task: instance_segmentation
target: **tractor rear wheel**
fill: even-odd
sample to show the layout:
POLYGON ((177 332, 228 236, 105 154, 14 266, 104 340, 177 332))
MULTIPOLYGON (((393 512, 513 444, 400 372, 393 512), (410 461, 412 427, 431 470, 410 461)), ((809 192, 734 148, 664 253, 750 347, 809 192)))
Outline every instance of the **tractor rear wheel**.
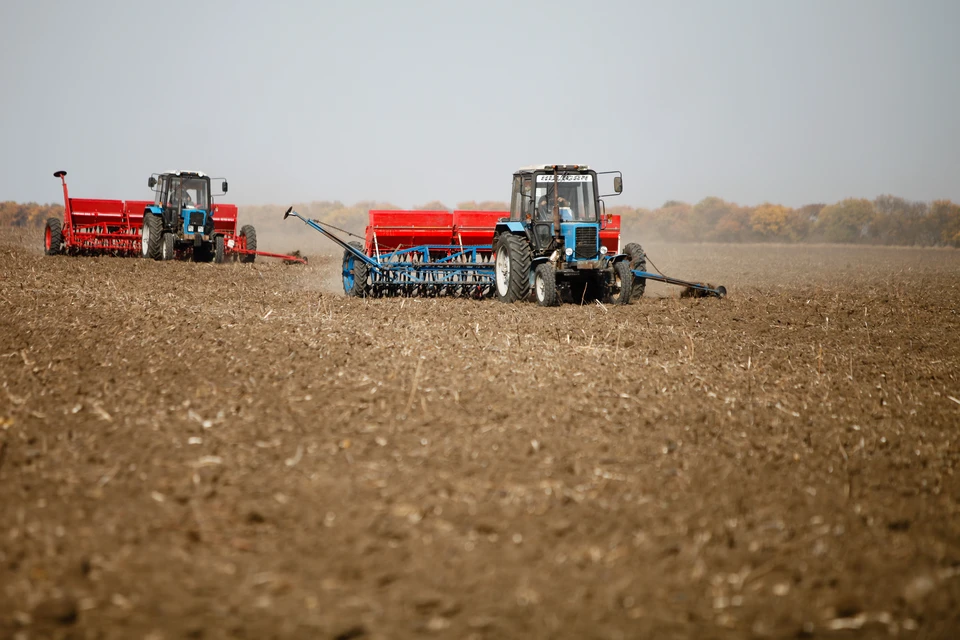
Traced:
POLYGON ((634 278, 629 261, 622 260, 614 265, 615 278, 609 297, 611 302, 616 305, 624 305, 629 304, 633 288, 633 284, 634 278))
POLYGON ((46 255, 56 255, 62 252, 63 237, 62 230, 62 225, 59 219, 55 218, 48 218, 46 222, 44 237, 44 247, 46 255))
MULTIPOLYGON (((367 291, 367 282, 369 270, 367 263, 357 258, 354 254, 347 250, 344 250, 342 272, 344 290, 347 296, 356 297, 362 297, 366 295, 367 291)), ((363 246, 358 242, 354 241, 349 243, 350 246, 355 248, 361 253, 363 253, 363 246)))
POLYGON ((534 290, 537 301, 540 306, 548 307, 559 306, 559 300, 556 282, 556 272, 552 264, 548 263, 543 263, 538 265, 535 271, 535 275, 534 290))
MULTIPOLYGON (((646 271, 646 258, 645 253, 640 245, 636 243, 629 243, 624 248, 624 253, 629 256, 631 270, 646 271)), ((644 295, 646 278, 634 277, 632 290, 630 300, 638 300, 644 295)))
POLYGON ((500 301, 508 303, 526 299, 530 292, 530 269, 532 258, 531 250, 528 242, 523 238, 506 232, 497 237, 494 248, 495 270, 495 282, 496 296, 500 301))
POLYGON ((141 234, 141 253, 142 257, 157 260, 162 259, 163 231, 161 218, 159 216, 149 212, 144 212, 141 234))
POLYGON ((213 244, 213 263, 220 264, 225 261, 225 248, 223 236, 219 234, 215 236, 213 244))
MULTIPOLYGON (((250 251, 257 251, 257 238, 256 231, 253 225, 244 225, 240 230, 239 235, 245 239, 245 248, 250 251)), ((253 263, 257 255, 254 254, 241 254, 239 260, 244 263, 253 263)))
POLYGON ((175 256, 175 244, 176 236, 172 233, 163 233, 161 237, 161 247, 159 259, 165 261, 172 260, 175 256))

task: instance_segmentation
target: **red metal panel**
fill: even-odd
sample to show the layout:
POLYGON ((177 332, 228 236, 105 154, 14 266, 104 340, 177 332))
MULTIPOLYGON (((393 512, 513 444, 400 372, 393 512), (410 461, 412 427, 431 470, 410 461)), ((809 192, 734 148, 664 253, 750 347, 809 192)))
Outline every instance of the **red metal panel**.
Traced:
POLYGON ((509 211, 457 210, 453 212, 453 226, 454 244, 459 244, 465 246, 492 246, 493 236, 497 222, 503 218, 509 218, 509 211))
POLYGON ((118 200, 70 198, 73 228, 80 228, 102 224, 126 226, 126 218, 124 214, 124 201, 118 200))
POLYGON ((236 235, 237 231, 238 208, 237 205, 227 204, 215 204, 213 208, 213 213, 214 227, 215 231, 226 236, 236 235))
POLYGON ((447 211, 369 210, 369 223, 366 230, 366 253, 373 256, 378 249, 380 253, 422 245, 447 245, 456 244, 453 240, 453 215, 447 211))
POLYGON ((145 208, 154 204, 154 201, 125 201, 124 208, 128 223, 133 228, 139 230, 142 226, 143 215, 145 208))
POLYGON ((610 253, 615 253, 619 252, 621 225, 621 215, 611 215, 612 220, 604 225, 604 228, 600 230, 600 239, 601 245, 607 248, 610 253))

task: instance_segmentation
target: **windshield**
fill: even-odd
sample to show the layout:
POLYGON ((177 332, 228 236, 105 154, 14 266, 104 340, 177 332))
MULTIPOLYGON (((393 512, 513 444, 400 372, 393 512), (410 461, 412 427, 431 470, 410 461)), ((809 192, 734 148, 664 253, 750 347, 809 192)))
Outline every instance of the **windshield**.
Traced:
POLYGON ((182 208, 194 208, 207 209, 208 193, 208 183, 206 180, 197 178, 189 179, 182 179, 182 208))
POLYGON ((200 209, 209 209, 209 181, 204 178, 196 178, 172 176, 165 180, 164 189, 158 190, 157 195, 158 205, 165 201, 170 207, 177 208, 200 209))
POLYGON ((559 174, 556 186, 553 174, 537 174, 536 181, 535 200, 536 204, 536 220, 541 221, 552 221, 555 192, 559 194, 561 221, 594 222, 598 219, 596 211, 594 185, 594 180, 592 174, 559 174))

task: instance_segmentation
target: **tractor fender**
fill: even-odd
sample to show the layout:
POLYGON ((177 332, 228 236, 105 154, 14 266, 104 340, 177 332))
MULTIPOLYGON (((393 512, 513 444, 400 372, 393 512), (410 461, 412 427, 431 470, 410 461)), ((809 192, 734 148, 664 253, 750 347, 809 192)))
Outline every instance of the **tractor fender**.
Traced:
POLYGON ((549 263, 551 257, 547 256, 534 257, 531 263, 531 267, 529 273, 529 278, 531 287, 535 286, 536 271, 539 265, 545 263, 549 263))
POLYGON ((541 256, 533 258, 531 265, 531 272, 535 271, 537 267, 541 264, 545 262, 549 262, 551 256, 541 256))
POLYGON ((162 215, 162 208, 154 205, 146 206, 144 212, 145 215, 149 213, 157 215, 162 215))
POLYGON ((615 254, 612 256, 608 255, 607 259, 611 265, 615 264, 624 260, 630 260, 630 256, 626 254, 615 254))
POLYGON ((522 221, 508 221, 506 222, 498 222, 495 231, 495 235, 498 235, 504 232, 509 232, 516 235, 526 235, 527 231, 522 221))
POLYGON ((528 243, 533 243, 533 239, 529 228, 520 221, 501 221, 503 222, 498 222, 495 228, 494 239, 503 233, 509 233, 513 235, 524 237, 528 243))

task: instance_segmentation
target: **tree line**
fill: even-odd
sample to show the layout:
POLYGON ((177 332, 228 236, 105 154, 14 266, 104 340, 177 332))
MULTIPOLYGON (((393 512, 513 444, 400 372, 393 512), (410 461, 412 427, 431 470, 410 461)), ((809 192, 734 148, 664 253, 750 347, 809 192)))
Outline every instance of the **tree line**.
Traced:
MULTIPOLYGON (((678 201, 669 201, 657 209, 610 206, 606 212, 621 215, 624 235, 636 238, 680 242, 773 242, 788 243, 813 242, 875 244, 917 246, 960 246, 960 206, 946 199, 929 202, 911 201, 892 195, 883 195, 872 200, 849 198, 833 204, 811 204, 796 208, 770 203, 746 207, 715 197, 708 197, 693 205, 678 201)), ((296 206, 301 214, 361 233, 366 225, 368 209, 400 209, 390 203, 367 201, 346 205, 338 201, 317 201, 296 206)), ((48 217, 63 217, 63 206, 56 204, 19 203, 8 201, 0 203, 0 226, 42 227, 48 217)), ((240 207, 241 220, 254 222, 279 221, 278 214, 284 207, 269 205, 240 207)), ((507 210, 507 204, 499 201, 460 202, 452 209, 471 210, 507 210)), ((433 201, 413 208, 436 210, 451 210, 441 202, 433 201)))
POLYGON ((655 210, 611 207, 607 211, 622 215, 624 229, 642 236, 653 236, 666 241, 689 242, 776 242, 787 243, 810 242, 847 243, 918 246, 960 246, 960 206, 948 200, 938 200, 930 203, 913 201, 890 195, 882 195, 873 200, 849 198, 833 204, 810 204, 795 209, 771 202, 752 207, 739 205, 714 197, 708 197, 694 205, 672 200, 655 210))
POLYGON ((29 227, 42 227, 49 217, 63 218, 64 206, 57 204, 19 203, 11 201, 0 201, 0 226, 29 227))

